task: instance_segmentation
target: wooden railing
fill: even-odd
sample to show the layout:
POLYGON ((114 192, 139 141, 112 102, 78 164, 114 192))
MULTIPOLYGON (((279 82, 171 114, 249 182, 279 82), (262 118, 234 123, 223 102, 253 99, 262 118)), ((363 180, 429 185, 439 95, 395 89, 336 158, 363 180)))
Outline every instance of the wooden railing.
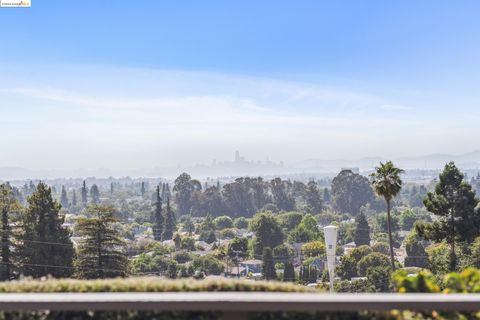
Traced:
POLYGON ((480 294, 337 294, 303 293, 239 292, 174 292, 170 293, 21 293, 6 293, 0 294, 0 310, 9 311, 49 310, 60 311, 108 311, 112 310, 121 311, 129 310, 182 311, 207 311, 222 312, 225 319, 246 319, 246 315, 250 312, 266 312, 287 311, 310 312, 335 311, 381 311, 385 310, 448 311, 454 310, 463 311, 474 311, 480 309, 480 294))

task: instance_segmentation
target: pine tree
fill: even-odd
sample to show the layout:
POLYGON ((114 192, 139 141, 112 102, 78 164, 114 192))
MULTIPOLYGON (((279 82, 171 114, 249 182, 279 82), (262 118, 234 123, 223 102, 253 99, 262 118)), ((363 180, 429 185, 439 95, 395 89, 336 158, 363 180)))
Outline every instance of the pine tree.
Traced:
POLYGON ((144 196, 146 192, 145 184, 146 183, 142 181, 141 186, 141 193, 142 197, 144 196))
POLYGON ((86 185, 86 181, 83 181, 83 184, 81 190, 81 199, 83 204, 86 205, 88 200, 88 193, 86 185))
POLYGON ((370 245, 370 228, 367 220, 365 215, 362 211, 356 218, 356 225, 354 237, 354 241, 357 247, 361 246, 362 245, 370 245))
POLYGON ((153 232, 154 239, 157 241, 161 241, 162 239, 162 235, 164 227, 164 220, 165 220, 162 213, 162 200, 160 196, 160 190, 159 186, 157 186, 156 193, 156 197, 154 214, 152 218, 153 232))
POLYGON ((175 231, 175 219, 173 211, 171 209, 170 204, 170 200, 171 199, 167 198, 167 204, 165 218, 164 231, 163 229, 162 239, 164 240, 168 240, 172 239, 174 231, 175 231))
POLYGON ((98 186, 95 184, 93 184, 90 190, 90 194, 92 201, 93 204, 98 204, 100 199, 100 194, 98 186))
POLYGON ((11 188, 7 185, 3 184, 0 187, 0 203, 1 225, 1 233, 0 237, 1 241, 0 247, 1 251, 0 281, 11 280, 12 258, 11 254, 12 240, 11 242, 12 231, 10 225, 10 215, 12 214, 12 210, 19 209, 21 204, 15 198, 11 188))
POLYGON ((63 208, 68 208, 69 203, 68 202, 68 198, 67 193, 65 187, 66 186, 62 186, 61 197, 60 202, 63 208))
POLYGON ((20 241, 21 245, 19 249, 18 256, 23 258, 24 274, 28 276, 39 277, 50 275, 57 277, 69 277, 72 273, 72 262, 74 254, 74 249, 70 237, 71 235, 69 230, 63 227, 64 217, 59 216, 60 204, 52 198, 52 193, 51 188, 41 182, 37 186, 35 191, 28 199, 28 207, 26 211, 22 216, 23 228, 24 232, 20 236, 20 241))
POLYGON ((310 181, 309 183, 308 181, 307 187, 305 190, 304 196, 306 204, 308 205, 312 213, 317 214, 321 212, 323 206, 322 199, 321 195, 316 183, 314 181, 310 181))
POLYGON ((73 190, 72 199, 72 206, 77 206, 77 201, 76 190, 73 190))
POLYGON ((110 194, 113 194, 114 192, 114 184, 115 183, 111 182, 110 187, 110 194))
POLYGON ((276 278, 275 264, 273 258, 273 256, 271 248, 267 247, 265 247, 263 251, 262 260, 263 261, 262 272, 264 279, 269 280, 275 280, 276 278))
POLYGON ((117 220, 114 216, 114 208, 110 207, 94 206, 90 209, 91 218, 79 218, 76 226, 82 239, 78 246, 78 253, 75 262, 75 275, 80 278, 87 279, 102 278, 123 277, 127 275, 128 262, 126 254, 126 245, 121 236, 120 230, 115 227, 117 220))

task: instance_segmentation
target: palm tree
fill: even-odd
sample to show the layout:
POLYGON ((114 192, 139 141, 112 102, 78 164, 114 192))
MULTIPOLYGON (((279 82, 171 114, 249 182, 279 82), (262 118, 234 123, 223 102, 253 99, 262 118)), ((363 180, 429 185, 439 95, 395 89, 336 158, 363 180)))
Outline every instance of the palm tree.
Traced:
POLYGON ((387 206, 387 219, 390 253, 392 268, 395 271, 395 264, 393 246, 391 224, 391 216, 390 212, 391 208, 391 200, 400 192, 402 185, 402 181, 399 176, 405 171, 399 168, 398 168, 390 161, 384 163, 380 162, 380 166, 375 168, 375 172, 370 175, 374 191, 379 196, 385 199, 387 206))

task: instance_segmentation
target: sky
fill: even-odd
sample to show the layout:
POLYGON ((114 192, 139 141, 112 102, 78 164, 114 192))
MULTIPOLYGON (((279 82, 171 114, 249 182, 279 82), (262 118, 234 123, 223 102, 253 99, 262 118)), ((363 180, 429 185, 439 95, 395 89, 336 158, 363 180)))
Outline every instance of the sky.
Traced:
POLYGON ((0 8, 0 165, 40 169, 107 168, 126 171, 141 168, 186 165, 231 159, 237 149, 248 159, 271 159, 293 165, 307 159, 354 159, 373 156, 389 158, 436 153, 459 154, 479 149, 480 120, 480 25, 478 1, 354 1, 207 1, 94 1, 32 0, 32 8, 0 8))

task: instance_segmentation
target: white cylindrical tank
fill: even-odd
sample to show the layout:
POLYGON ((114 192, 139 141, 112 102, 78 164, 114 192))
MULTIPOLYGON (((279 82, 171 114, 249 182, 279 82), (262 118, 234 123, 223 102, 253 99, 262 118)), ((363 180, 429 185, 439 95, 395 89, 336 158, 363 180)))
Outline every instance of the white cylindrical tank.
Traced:
POLYGON ((325 241, 327 256, 327 266, 329 274, 330 286, 330 292, 334 291, 333 287, 335 274, 336 251, 337 235, 338 227, 332 225, 324 227, 324 233, 325 241))

